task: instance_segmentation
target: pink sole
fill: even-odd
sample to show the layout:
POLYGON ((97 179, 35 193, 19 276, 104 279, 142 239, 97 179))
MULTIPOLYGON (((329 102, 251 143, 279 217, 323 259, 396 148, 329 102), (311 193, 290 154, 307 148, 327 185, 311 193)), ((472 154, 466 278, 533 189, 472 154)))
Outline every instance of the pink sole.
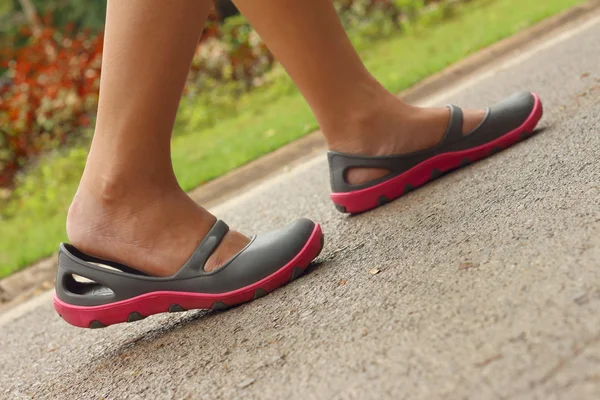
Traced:
POLYGON ((387 202, 395 199, 407 193, 405 189, 408 185, 414 189, 432 180, 432 172, 437 169, 441 174, 460 168, 464 159, 471 163, 483 159, 496 152, 504 149, 518 142, 523 139, 522 135, 533 132, 543 114, 543 109, 541 101, 537 95, 533 94, 535 98, 535 103, 533 111, 526 121, 518 128, 484 145, 463 151, 440 154, 421 163, 404 173, 370 188, 344 193, 333 193, 329 195, 337 206, 349 213, 361 213, 375 208, 387 202))
POLYGON ((321 227, 317 224, 306 244, 294 259, 273 274, 249 286, 231 292, 215 294, 163 291, 152 292, 129 299, 105 305, 88 307, 72 305, 61 301, 54 293, 53 298, 54 308, 63 319, 70 324, 81 328, 100 327, 136 320, 152 315, 169 311, 172 306, 177 306, 176 311, 199 309, 224 308, 237 305, 254 300, 257 289, 263 294, 270 292, 284 285, 298 276, 298 268, 303 272, 313 259, 319 255, 323 245, 321 227), (215 307, 216 302, 219 306, 215 307))

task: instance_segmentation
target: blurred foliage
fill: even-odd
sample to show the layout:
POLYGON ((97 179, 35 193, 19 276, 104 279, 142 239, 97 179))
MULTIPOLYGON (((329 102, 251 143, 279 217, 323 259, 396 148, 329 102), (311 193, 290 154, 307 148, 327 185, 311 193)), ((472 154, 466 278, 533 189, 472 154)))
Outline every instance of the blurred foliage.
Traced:
POLYGON ((46 0, 32 0, 34 4, 39 11, 40 15, 52 15, 53 22, 53 26, 62 29, 68 26, 74 26, 75 30, 84 29, 88 29, 94 32, 98 32, 103 29, 106 15, 106 0, 54 0, 50 1, 46 0))
MULTIPOLYGON (((60 29, 68 25, 72 25, 79 29, 90 29, 97 32, 103 29, 106 12, 106 0, 30 0, 32 5, 40 16, 52 15, 54 26, 60 29)), ((7 34, 15 33, 27 20, 19 0, 0 0, 0 25, 1 31, 7 34)))
MULTIPOLYGON (((81 31, 75 34, 69 29, 59 31, 48 24, 28 45, 13 50, 4 66, 7 70, 3 76, 9 81, 0 87, 0 187, 10 187, 17 172, 30 160, 41 153, 61 146, 74 134, 89 126, 96 107, 98 94, 102 47, 102 36, 81 31)), ((29 34, 25 27, 20 33, 29 34)))

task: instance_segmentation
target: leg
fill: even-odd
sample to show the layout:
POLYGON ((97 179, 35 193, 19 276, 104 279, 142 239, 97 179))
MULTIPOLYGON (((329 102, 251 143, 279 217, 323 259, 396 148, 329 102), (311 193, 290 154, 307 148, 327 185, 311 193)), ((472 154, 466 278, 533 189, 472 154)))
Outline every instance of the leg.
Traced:
MULTIPOLYGON (((178 0, 163 6, 163 0, 108 0, 105 44, 97 124, 86 168, 68 216, 67 231, 71 243, 80 250, 94 256, 119 262, 156 276, 170 276, 182 266, 215 222, 215 217, 193 202, 178 185, 172 169, 170 155, 170 137, 179 101, 194 51, 212 3, 208 0, 178 0)), ((248 238, 231 230, 206 264, 205 270, 213 270, 248 244, 248 238)))
MULTIPOLYGON (((309 104, 319 123, 331 150, 370 155, 385 155, 406 153, 433 147, 440 140, 446 129, 450 115, 448 108, 417 108, 404 103, 382 87, 365 68, 345 33, 333 6, 331 0, 307 0, 302 2, 291 0, 237 0, 236 5, 259 33, 295 82, 309 104)), ((370 169, 352 169, 346 177, 351 184, 365 182, 383 175, 386 171, 370 169)), ((467 132, 476 127, 485 115, 484 111, 465 111, 463 130, 467 132)))

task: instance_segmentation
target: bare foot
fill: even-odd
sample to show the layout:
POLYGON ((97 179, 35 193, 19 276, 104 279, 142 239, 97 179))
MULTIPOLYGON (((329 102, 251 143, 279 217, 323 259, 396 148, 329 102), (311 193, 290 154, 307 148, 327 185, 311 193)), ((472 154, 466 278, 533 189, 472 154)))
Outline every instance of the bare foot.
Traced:
MULTIPOLYGON (((382 104, 363 114, 350 117, 347 125, 344 129, 346 136, 336 142, 329 142, 331 150, 354 154, 377 156, 397 155, 432 148, 440 142, 449 124, 450 114, 449 108, 419 108, 408 105, 391 96, 382 101, 382 104)), ((376 179, 387 174, 388 170, 363 168, 352 168, 346 174, 346 181, 351 184, 360 184, 376 179)), ((486 114, 485 110, 463 110, 463 132, 468 133, 475 129, 482 121, 486 114)))
MULTIPOLYGON (((89 255, 123 264, 153 276, 170 276, 175 274, 186 262, 216 221, 215 217, 192 200, 179 187, 166 190, 151 188, 120 190, 114 187, 100 190, 96 187, 91 187, 82 182, 69 211, 67 222, 67 232, 70 242, 79 250, 89 255)), ((244 248, 249 242, 249 238, 235 231, 229 231, 205 265, 205 271, 215 270, 244 248)))

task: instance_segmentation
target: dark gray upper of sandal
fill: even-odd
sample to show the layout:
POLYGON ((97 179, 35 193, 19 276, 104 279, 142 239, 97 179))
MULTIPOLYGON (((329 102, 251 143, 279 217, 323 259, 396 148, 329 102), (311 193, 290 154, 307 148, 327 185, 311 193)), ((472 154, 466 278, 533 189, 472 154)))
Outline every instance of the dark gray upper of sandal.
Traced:
POLYGON ((433 148, 422 151, 394 156, 385 156, 379 157, 355 155, 329 151, 328 155, 332 192, 340 193, 363 189, 373 186, 399 175, 409 170, 420 163, 434 156, 444 153, 464 150, 483 145, 521 126, 531 114, 535 105, 535 98, 530 92, 520 92, 509 97, 499 104, 488 109, 486 116, 477 128, 467 134, 462 134, 463 116, 462 110, 458 107, 449 104, 451 115, 449 125, 440 143, 433 148), (357 185, 352 185, 346 182, 345 175, 349 168, 376 168, 388 170, 388 174, 375 180, 357 185))
POLYGON ((111 303, 155 291, 168 291, 210 293, 224 293, 248 286, 272 274, 293 260, 307 243, 316 225, 310 219, 300 219, 285 227, 271 232, 254 236, 249 244, 220 268, 211 272, 204 272, 204 265, 228 231, 228 226, 220 220, 215 224, 187 262, 174 276, 163 278, 149 276, 128 267, 112 262, 91 257, 79 251, 69 244, 61 244, 59 251, 59 264, 56 283, 56 291, 58 298, 70 304, 88 306, 111 303), (87 285, 88 289, 82 290, 83 285, 73 279, 72 273, 91 280, 96 284, 87 285), (116 270, 96 265, 94 263, 116 268, 116 270))

